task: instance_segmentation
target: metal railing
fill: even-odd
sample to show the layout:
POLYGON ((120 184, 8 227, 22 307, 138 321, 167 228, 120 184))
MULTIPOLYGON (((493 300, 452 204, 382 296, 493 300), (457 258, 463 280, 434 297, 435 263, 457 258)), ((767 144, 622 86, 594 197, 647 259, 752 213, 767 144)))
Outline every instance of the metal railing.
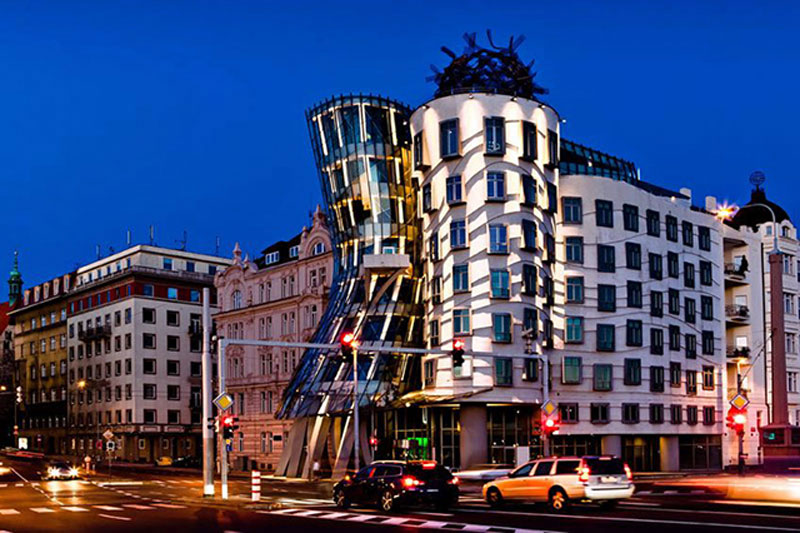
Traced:
POLYGON ((750 315, 748 306, 735 304, 725 305, 725 311, 726 317, 736 319, 748 319, 750 315))
POLYGON ((751 351, 749 347, 728 347, 726 353, 727 357, 732 358, 749 358, 751 351))
POLYGON ((746 275, 746 271, 743 269, 741 264, 735 263, 725 263, 724 267, 724 271, 725 275, 741 277, 744 278, 746 275))

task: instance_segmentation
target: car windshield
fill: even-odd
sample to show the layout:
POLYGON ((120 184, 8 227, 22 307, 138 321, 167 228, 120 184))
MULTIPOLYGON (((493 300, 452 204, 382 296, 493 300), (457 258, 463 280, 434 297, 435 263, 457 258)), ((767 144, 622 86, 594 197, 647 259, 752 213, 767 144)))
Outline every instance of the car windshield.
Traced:
POLYGON ((593 474, 601 475, 624 474, 624 464, 622 460, 618 458, 611 458, 594 457, 590 458, 585 458, 584 461, 593 474))
POLYGON ((443 479, 448 480, 452 478, 452 474, 444 467, 438 464, 432 467, 425 467, 420 464, 409 464, 407 469, 408 474, 412 475, 421 481, 425 481, 439 479, 443 479))
POLYGON ((53 468, 64 469, 69 469, 70 467, 68 464, 64 463, 54 463, 50 466, 53 468))

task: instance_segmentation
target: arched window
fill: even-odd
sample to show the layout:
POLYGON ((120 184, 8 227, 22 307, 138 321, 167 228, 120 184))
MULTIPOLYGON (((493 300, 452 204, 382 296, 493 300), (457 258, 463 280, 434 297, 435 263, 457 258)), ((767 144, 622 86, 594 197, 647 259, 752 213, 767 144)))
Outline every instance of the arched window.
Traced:
POLYGON ((232 305, 234 310, 239 309, 242 307, 242 295, 240 290, 235 290, 232 295, 232 305))
POLYGON ((314 256, 319 255, 325 252, 325 245, 323 242, 319 242, 314 244, 313 248, 313 252, 312 252, 314 256))

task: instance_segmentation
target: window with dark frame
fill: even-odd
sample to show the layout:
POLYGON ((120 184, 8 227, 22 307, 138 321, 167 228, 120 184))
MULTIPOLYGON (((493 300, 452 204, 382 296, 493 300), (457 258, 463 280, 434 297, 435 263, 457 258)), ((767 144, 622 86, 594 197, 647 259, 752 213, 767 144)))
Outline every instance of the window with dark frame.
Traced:
POLYGON ((612 324, 598 324, 596 332, 597 340, 597 350, 604 352, 611 352, 615 351, 615 326, 612 324))
POLYGON ((559 403, 560 422, 566 424, 575 424, 579 422, 579 409, 577 403, 559 403))
POLYGON ((658 254, 652 252, 648 254, 649 268, 649 274, 651 279, 657 280, 661 280, 663 276, 662 256, 658 254))
POLYGON ((664 342, 663 329, 659 327, 650 327, 650 353, 654 355, 663 355, 664 351, 664 342))
POLYGON ((531 162, 537 160, 538 144, 538 136, 536 125, 532 122, 524 121, 522 122, 523 134, 523 151, 521 159, 531 162))
POLYGON ((624 204, 623 207, 623 226, 626 231, 639 232, 639 222, 638 207, 634 205, 624 204))
POLYGON ((664 392, 665 388, 664 377, 664 367, 660 366, 650 366, 650 392, 664 392))
POLYGON ((659 291, 651 290, 650 295, 650 315, 654 317, 663 317, 663 292, 659 291))
POLYGON ((616 312, 616 286, 607 284, 598 284, 597 288, 598 292, 598 310, 606 312, 616 312))
POLYGON ((692 247, 694 243, 693 240, 693 223, 686 221, 682 221, 682 238, 684 246, 692 247))
POLYGON ((615 247, 612 245, 605 245, 597 244, 598 260, 598 272, 611 273, 615 273, 615 247))
POLYGON ((455 157, 459 155, 459 142, 458 119, 451 119, 440 122, 440 158, 445 159, 455 157))
POLYGON ((627 293, 627 307, 634 308, 642 308, 642 286, 641 282, 628 280, 626 285, 627 293))
POLYGON ((662 424, 664 421, 664 404, 649 404, 649 422, 652 424, 662 424))
POLYGON ((596 225, 599 227, 613 227, 613 204, 611 201, 598 199, 595 200, 596 218, 596 225))
POLYGON ((563 224, 582 224, 582 199, 579 197, 562 197, 563 224))
POLYGON ((711 251, 711 245, 710 228, 703 226, 698 226, 698 246, 700 250, 707 251, 711 251))
POLYGON ((647 233, 649 236, 660 237, 660 212, 652 210, 646 210, 646 217, 647 233))
POLYGON ((643 346, 642 324, 641 320, 628 319, 626 323, 626 346, 643 346))
POLYGON ((680 275, 679 268, 679 255, 675 252, 667 252, 667 263, 668 277, 678 279, 680 275))
POLYGON ((681 334, 680 327, 676 325, 669 325, 669 351, 681 351, 681 334))
POLYGON ((484 120, 485 131, 485 153, 489 155, 503 155, 505 152, 505 123, 503 117, 486 117, 484 120))
POLYGON ((611 391, 613 387, 613 365, 609 364, 595 364, 593 367, 593 391, 611 391))
POLYGON ((688 262, 684 262, 684 286, 688 288, 695 288, 695 268, 694 264, 688 262))
POLYGON ((639 404, 633 403, 622 403, 622 422, 625 424, 632 424, 639 423, 640 419, 639 404))
POLYGON ((677 218, 671 215, 666 215, 665 218, 666 240, 674 242, 678 242, 678 229, 677 218))
POLYGON ((680 387, 682 374, 681 366, 681 362, 670 362, 670 387, 680 387))
POLYGON ((668 312, 673 315, 680 315, 680 294, 679 290, 670 288, 668 291, 668 312))
POLYGON ((641 270, 642 257, 641 246, 639 243, 633 243, 629 242, 625 243, 626 259, 626 268, 636 270, 641 270))
POLYGON ((596 424, 606 424, 610 422, 609 411, 609 403, 592 403, 590 406, 591 423, 596 424))
POLYGON ((624 384, 630 386, 637 386, 641 384, 641 359, 626 358, 624 361, 624 384))
POLYGON ((670 422, 673 424, 682 424, 682 405, 672 404, 670 407, 670 422))

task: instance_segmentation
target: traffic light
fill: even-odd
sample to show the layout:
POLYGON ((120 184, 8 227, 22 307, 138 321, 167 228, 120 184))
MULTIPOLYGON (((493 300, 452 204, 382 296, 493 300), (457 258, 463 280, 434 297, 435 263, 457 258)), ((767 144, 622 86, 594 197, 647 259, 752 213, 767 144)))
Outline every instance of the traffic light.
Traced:
POLYGON ((542 414, 542 420, 541 424, 542 430, 543 435, 548 436, 555 432, 559 430, 560 423, 557 412, 550 416, 542 414))
POLYGON ((235 430, 239 428, 235 423, 238 422, 238 418, 231 415, 224 415, 221 422, 222 424, 222 433, 223 439, 232 439, 235 430))
POLYGON ((346 360, 353 357, 353 350, 359 345, 355 337, 354 333, 347 331, 341 335, 340 341, 342 358, 343 356, 346 360))
POLYGON ((370 437, 369 442, 370 445, 373 450, 376 448, 377 448, 379 441, 377 436, 374 435, 370 437))
POLYGON ((464 350, 465 344, 463 340, 459 339, 454 339, 452 345, 452 349, 451 353, 454 368, 461 367, 464 362, 464 350))
POLYGON ((745 427, 747 421, 746 410, 744 409, 738 409, 732 406, 729 410, 726 418, 727 422, 727 427, 735 431, 737 435, 744 435, 745 427))
POLYGON ((17 385, 16 390, 16 400, 17 404, 21 404, 23 400, 22 395, 22 387, 17 385))

